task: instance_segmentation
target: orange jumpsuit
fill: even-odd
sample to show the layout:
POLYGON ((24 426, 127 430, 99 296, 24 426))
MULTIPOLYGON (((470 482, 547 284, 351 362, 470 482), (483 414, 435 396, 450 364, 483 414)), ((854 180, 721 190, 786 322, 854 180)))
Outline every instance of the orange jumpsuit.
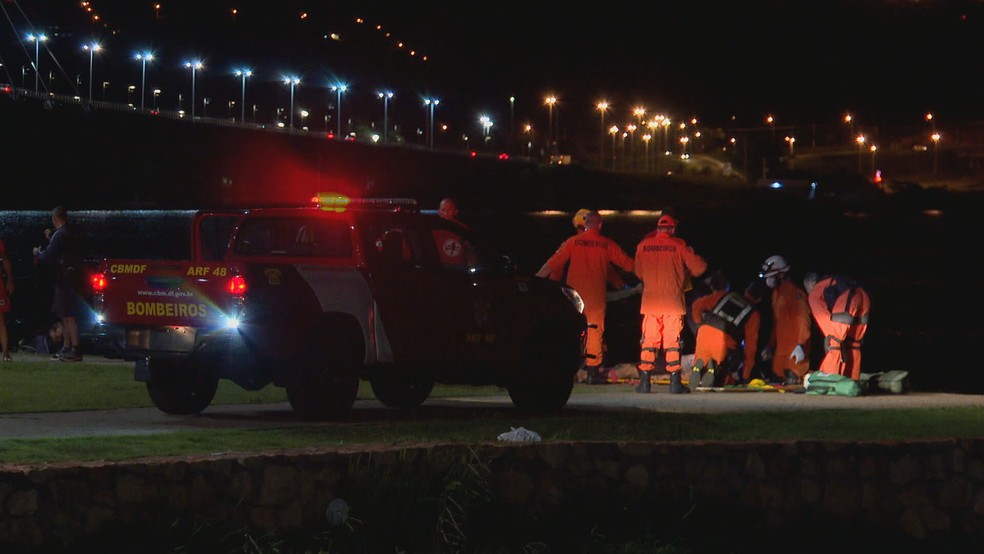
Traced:
POLYGON ((587 357, 585 365, 589 368, 598 368, 603 362, 603 337, 604 333, 607 296, 607 281, 610 264, 614 264, 625 271, 633 271, 634 262, 617 243, 601 234, 597 229, 588 229, 563 242, 558 249, 545 263, 550 269, 551 278, 562 274, 564 265, 569 263, 566 283, 579 293, 584 302, 584 314, 588 322, 586 353, 587 357))
POLYGON ((867 326, 870 309, 870 296, 861 286, 847 287, 837 295, 838 278, 828 276, 818 280, 809 295, 809 303, 813 316, 824 335, 824 345, 826 353, 818 370, 826 373, 844 375, 856 380, 860 379, 861 369, 861 344, 867 326), (834 294, 826 293, 829 287, 834 294))
POLYGON ((783 378, 787 369, 797 375, 800 379, 810 371, 811 320, 811 311, 807 293, 798 286, 790 279, 786 278, 780 282, 772 292, 771 296, 773 323, 769 344, 772 349, 772 371, 778 378, 783 378), (803 361, 797 363, 790 357, 797 345, 802 346, 805 354, 803 361))
POLYGON ((695 252, 684 240, 664 231, 657 230, 647 234, 638 245, 635 254, 635 272, 643 284, 640 312, 643 316, 640 359, 638 367, 640 371, 654 371, 658 350, 664 349, 667 372, 673 373, 681 369, 680 337, 686 313, 685 289, 689 277, 698 277, 707 270, 707 261, 695 252))
MULTIPOLYGON (((712 313, 716 305, 729 292, 723 290, 712 292, 695 300, 692 305, 693 320, 698 324, 694 356, 694 364, 707 368, 712 361, 717 368, 721 368, 729 353, 741 347, 736 336, 737 329, 725 330, 710 322, 705 316, 712 313)), ((742 378, 748 380, 756 362, 756 352, 761 322, 761 317, 757 309, 753 308, 738 325, 743 331, 744 359, 742 378)))

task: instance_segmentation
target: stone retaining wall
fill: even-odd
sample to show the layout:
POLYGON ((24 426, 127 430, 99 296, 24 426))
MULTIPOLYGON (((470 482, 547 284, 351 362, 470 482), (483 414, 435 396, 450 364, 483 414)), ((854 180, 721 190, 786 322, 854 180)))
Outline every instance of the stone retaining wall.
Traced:
POLYGON ((227 454, 192 458, 38 466, 0 466, 0 552, 61 548, 108 529, 132 527, 165 527, 176 521, 210 522, 262 532, 325 528, 344 519, 345 512, 327 514, 330 501, 340 497, 365 529, 394 527, 392 523, 372 519, 416 517, 400 513, 402 506, 414 513, 425 498, 488 514, 528 514, 543 523, 554 513, 581 513, 586 502, 600 510, 620 508, 630 526, 635 513, 655 514, 654 506, 724 506, 728 512, 766 530, 812 521, 850 522, 895 533, 919 541, 984 537, 984 440, 937 440, 888 443, 797 441, 774 443, 568 443, 448 445, 376 449, 370 452, 338 452, 323 449, 256 454, 227 454), (454 499, 454 489, 472 492, 454 499))

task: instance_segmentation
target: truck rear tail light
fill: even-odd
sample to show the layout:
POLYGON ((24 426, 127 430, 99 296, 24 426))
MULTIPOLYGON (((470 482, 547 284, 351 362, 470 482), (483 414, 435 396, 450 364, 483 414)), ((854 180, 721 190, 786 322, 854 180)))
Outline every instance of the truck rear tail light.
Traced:
POLYGON ((227 283, 227 292, 232 295, 239 296, 243 295, 247 292, 248 288, 245 278, 240 275, 232 276, 227 283))
POLYGON ((97 293, 102 293, 106 289, 107 283, 106 279, 105 274, 101 273, 96 273, 90 276, 90 283, 94 292, 97 293))

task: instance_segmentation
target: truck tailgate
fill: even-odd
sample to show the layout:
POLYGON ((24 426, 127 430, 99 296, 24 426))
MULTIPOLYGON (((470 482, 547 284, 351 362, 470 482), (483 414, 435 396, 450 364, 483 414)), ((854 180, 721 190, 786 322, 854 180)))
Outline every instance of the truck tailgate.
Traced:
POLYGON ((112 325, 187 326, 206 328, 224 325, 230 296, 227 292, 228 282, 235 272, 228 264, 214 262, 166 261, 127 259, 109 259, 102 262, 101 269, 107 280, 103 295, 104 323, 112 325))

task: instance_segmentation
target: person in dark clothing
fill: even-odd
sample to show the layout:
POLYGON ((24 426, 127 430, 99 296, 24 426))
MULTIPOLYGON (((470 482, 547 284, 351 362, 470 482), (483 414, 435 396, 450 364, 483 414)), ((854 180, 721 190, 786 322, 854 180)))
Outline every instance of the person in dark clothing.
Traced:
POLYGON ((52 310, 62 322, 64 331, 63 348, 51 357, 64 361, 82 361, 79 339, 78 319, 84 302, 82 293, 86 284, 82 237, 70 222, 68 213, 64 206, 58 206, 53 209, 52 216, 53 229, 45 229, 45 236, 48 242, 46 247, 34 247, 34 253, 36 261, 52 267, 55 274, 55 286, 52 310))

